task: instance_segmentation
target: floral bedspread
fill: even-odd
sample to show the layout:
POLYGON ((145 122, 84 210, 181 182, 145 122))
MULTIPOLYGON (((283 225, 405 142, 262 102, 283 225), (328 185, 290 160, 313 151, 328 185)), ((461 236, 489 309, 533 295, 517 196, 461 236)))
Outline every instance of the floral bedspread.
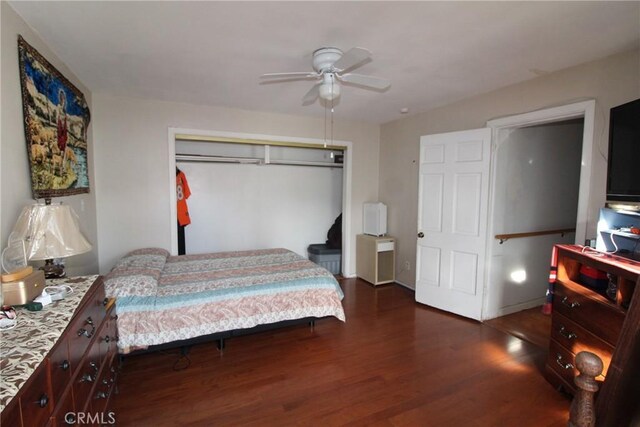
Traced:
POLYGON ((345 316, 341 302, 344 295, 338 283, 329 271, 286 249, 273 249, 193 255, 171 256, 163 249, 143 249, 132 252, 123 258, 105 279, 106 295, 117 298, 116 309, 118 316, 119 351, 124 354, 134 349, 226 331, 241 329, 293 319, 333 316, 345 322, 345 316))

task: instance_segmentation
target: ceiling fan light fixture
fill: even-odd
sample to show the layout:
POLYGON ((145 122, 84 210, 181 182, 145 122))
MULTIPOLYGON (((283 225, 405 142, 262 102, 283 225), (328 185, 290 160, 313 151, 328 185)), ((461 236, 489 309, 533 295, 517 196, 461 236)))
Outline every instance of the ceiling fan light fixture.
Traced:
POLYGON ((340 84, 337 82, 333 73, 325 73, 323 76, 323 83, 319 87, 319 94, 320 98, 329 101, 333 100, 339 97, 341 92, 340 88, 340 84))
POLYGON ((328 101, 334 100, 340 96, 340 84, 323 83, 319 88, 319 97, 328 101))

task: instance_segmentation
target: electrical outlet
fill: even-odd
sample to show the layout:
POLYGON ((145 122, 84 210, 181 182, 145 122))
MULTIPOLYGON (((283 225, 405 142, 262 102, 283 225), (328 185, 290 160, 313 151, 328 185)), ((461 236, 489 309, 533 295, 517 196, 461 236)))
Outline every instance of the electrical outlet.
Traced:
POLYGON ((409 271, 411 270, 411 266, 409 261, 405 261, 404 264, 404 269, 405 271, 409 271))

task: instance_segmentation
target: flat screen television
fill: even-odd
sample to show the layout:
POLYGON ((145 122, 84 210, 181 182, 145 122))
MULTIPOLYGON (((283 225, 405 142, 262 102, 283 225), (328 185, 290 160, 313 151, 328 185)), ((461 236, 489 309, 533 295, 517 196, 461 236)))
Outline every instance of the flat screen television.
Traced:
POLYGON ((607 181, 607 202, 640 204, 640 98, 628 103, 612 108, 610 112, 610 124, 609 147, 607 181))

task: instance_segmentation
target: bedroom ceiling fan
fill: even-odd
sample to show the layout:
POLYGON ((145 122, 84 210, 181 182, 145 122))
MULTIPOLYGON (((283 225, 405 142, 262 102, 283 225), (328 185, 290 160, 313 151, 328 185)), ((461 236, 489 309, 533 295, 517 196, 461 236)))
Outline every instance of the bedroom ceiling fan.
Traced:
POLYGON ((329 101, 332 101, 339 97, 341 92, 341 84, 351 84, 362 88, 382 91, 387 89, 392 84, 388 79, 352 73, 350 71, 362 65, 371 58, 371 52, 364 48, 354 47, 346 52, 334 47, 324 47, 314 51, 312 62, 313 72, 292 72, 263 74, 261 78, 284 82, 294 80, 304 80, 311 79, 319 81, 302 97, 303 105, 310 105, 319 98, 329 101))

